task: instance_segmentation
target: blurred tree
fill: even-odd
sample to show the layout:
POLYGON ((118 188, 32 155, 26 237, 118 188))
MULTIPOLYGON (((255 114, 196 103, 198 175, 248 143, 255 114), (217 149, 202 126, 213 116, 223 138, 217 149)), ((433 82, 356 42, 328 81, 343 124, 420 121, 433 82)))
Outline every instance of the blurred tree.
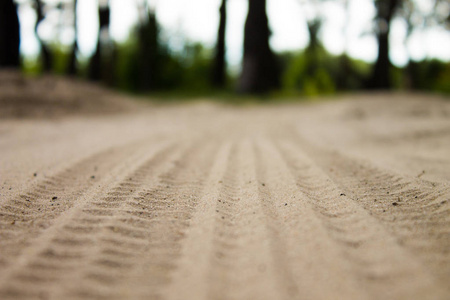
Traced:
POLYGON ((266 0, 248 0, 249 6, 244 32, 244 46, 243 69, 239 82, 238 91, 245 93, 263 93, 275 88, 278 88, 280 84, 280 70, 276 58, 269 45, 269 41, 270 33, 266 11, 266 0))
MULTIPOLYGON (((393 18, 397 16, 405 20, 407 27, 407 35, 406 39, 416 30, 427 28, 445 26, 449 27, 448 0, 432 0, 428 1, 432 8, 427 11, 420 8, 420 1, 414 0, 374 0, 377 13, 375 19, 375 30, 378 43, 378 57, 372 71, 368 84, 368 88, 379 89, 388 89, 392 87, 390 71, 392 67, 389 57, 389 35, 393 18)), ((411 78, 415 76, 417 69, 415 64, 411 63, 407 69, 407 75, 409 84, 412 88, 418 84, 416 79, 411 78)))
POLYGON ((74 34, 74 38, 67 68, 67 74, 70 75, 76 75, 77 71, 77 61, 78 43, 78 39, 77 18, 77 4, 78 0, 73 0, 73 22, 74 34))
POLYGON ((220 88, 224 88, 226 83, 226 61, 225 56, 226 48, 225 41, 226 31, 227 11, 226 7, 227 3, 227 0, 222 0, 222 2, 219 10, 220 16, 216 48, 215 51, 215 55, 213 69, 212 80, 213 86, 220 88))
POLYGON ((98 12, 99 20, 99 30, 96 50, 92 57, 91 57, 89 69, 89 78, 94 81, 98 81, 104 78, 104 74, 111 78, 112 73, 107 71, 112 71, 111 64, 113 62, 107 60, 104 53, 106 40, 109 39, 110 12, 109 0, 99 2, 98 12))
POLYGON ((349 37, 348 33, 350 29, 350 21, 349 4, 350 0, 344 0, 342 2, 345 14, 345 22, 342 34, 344 38, 344 52, 339 57, 339 74, 336 79, 336 85, 339 90, 355 89, 358 85, 358 81, 358 76, 352 65, 351 60, 348 55, 349 43, 349 37))
POLYGON ((157 88, 160 75, 160 71, 158 59, 159 45, 159 30, 155 13, 153 10, 149 10, 147 2, 142 2, 139 8, 141 14, 140 21, 138 27, 138 54, 139 60, 138 64, 139 72, 139 89, 142 91, 148 91, 157 88))
MULTIPOLYGON (((405 41, 407 41, 414 32, 422 30, 432 27, 442 27, 450 30, 450 17, 449 10, 450 6, 447 0, 431 0, 429 3, 432 8, 427 11, 424 11, 419 4, 417 0, 403 0, 398 13, 401 18, 405 20, 407 27, 406 37, 405 41)), ((413 89, 423 89, 424 87, 421 81, 424 79, 423 72, 423 65, 427 65, 427 61, 419 62, 410 60, 403 74, 406 87, 413 89)), ((412 56, 407 46, 406 48, 409 58, 412 56)), ((427 74, 433 76, 429 78, 434 78, 433 74, 427 74)))
POLYGON ((187 92, 205 92, 211 89, 211 84, 210 75, 212 62, 211 57, 211 51, 207 49, 200 43, 186 43, 184 47, 183 55, 177 58, 181 62, 182 68, 182 79, 180 87, 183 90, 187 92))
POLYGON ((18 17, 17 12, 17 7, 13 0, 1 0, 0 5, 0 67, 19 67, 20 63, 19 47, 20 45, 20 26, 18 17))
POLYGON ((309 76, 313 76, 314 72, 319 66, 319 58, 318 60, 319 50, 323 50, 323 47, 319 40, 318 36, 322 23, 322 19, 317 18, 307 22, 307 27, 309 35, 309 43, 306 52, 309 58, 308 63, 306 75, 309 76))
POLYGON ((376 24, 376 36, 378 43, 378 56, 373 69, 372 74, 369 80, 369 88, 378 89, 388 89, 392 87, 390 79, 390 75, 391 63, 389 57, 389 35, 391 27, 391 22, 397 10, 402 3, 402 0, 375 0, 375 5, 377 13, 375 18, 376 24))
POLYGON ((50 72, 52 71, 53 63, 53 59, 50 47, 43 41, 38 32, 38 28, 41 23, 45 18, 44 7, 44 3, 40 0, 34 0, 35 7, 37 15, 37 17, 35 27, 35 32, 39 42, 40 46, 40 52, 42 60, 43 71, 46 72, 50 72))

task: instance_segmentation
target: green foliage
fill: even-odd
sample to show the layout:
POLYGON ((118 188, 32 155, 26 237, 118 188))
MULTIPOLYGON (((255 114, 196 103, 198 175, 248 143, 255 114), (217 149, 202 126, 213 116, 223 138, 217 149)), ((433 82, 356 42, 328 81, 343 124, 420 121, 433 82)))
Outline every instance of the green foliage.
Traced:
POLYGON ((444 68, 437 74, 436 79, 433 85, 432 86, 432 90, 444 93, 450 95, 450 63, 446 63, 444 68))
POLYGON ((53 62, 53 71, 55 74, 62 75, 66 73, 67 65, 69 61, 70 55, 70 49, 62 45, 57 44, 53 44, 50 48, 52 54, 53 62))
POLYGON ((117 46, 116 66, 117 70, 117 83, 118 87, 124 90, 135 92, 163 92, 168 90, 199 91, 207 91, 211 90, 210 81, 211 58, 213 54, 200 43, 186 43, 184 47, 181 51, 173 51, 166 42, 159 37, 160 32, 155 19, 150 16, 149 22, 136 28, 137 34, 132 34, 127 41, 117 46))
POLYGON ((129 38, 126 42, 121 44, 117 44, 116 71, 116 83, 117 87, 123 90, 133 91, 137 91, 138 75, 138 62, 136 58, 137 52, 137 40, 134 38, 129 38))
MULTIPOLYGON (((49 50, 51 51, 52 59, 52 68, 51 72, 60 75, 65 75, 67 66, 70 56, 70 49, 66 46, 58 43, 54 43, 49 45, 49 50)), ((37 55, 36 57, 23 57, 22 70, 28 75, 37 75, 43 73, 43 60, 41 55, 37 55)))
POLYGON ((370 71, 370 66, 366 63, 348 58, 347 56, 334 56, 330 54, 321 46, 315 46, 313 52, 311 48, 299 53, 284 53, 282 56, 285 70, 282 79, 283 90, 291 93, 299 91, 303 96, 314 96, 334 94, 339 90, 355 90, 363 88, 365 79, 370 71))
POLYGON ((434 91, 443 93, 450 94, 450 62, 443 62, 436 59, 430 60, 424 60, 419 62, 411 61, 405 70, 405 79, 410 88, 420 90, 434 91))
POLYGON ((402 89, 404 84, 403 74, 403 70, 400 68, 393 66, 392 66, 389 73, 390 75, 390 80, 393 89, 402 89))
POLYGON ((32 76, 36 76, 42 73, 41 67, 39 62, 37 58, 35 57, 28 57, 24 56, 26 57, 22 57, 22 64, 21 68, 24 74, 27 75, 32 76))
POLYGON ((198 43, 184 45, 186 46, 181 57, 178 57, 182 64, 181 64, 183 68, 182 73, 182 79, 181 88, 186 89, 201 90, 206 91, 211 89, 210 75, 211 77, 212 54, 210 49, 206 49, 202 44, 198 43))

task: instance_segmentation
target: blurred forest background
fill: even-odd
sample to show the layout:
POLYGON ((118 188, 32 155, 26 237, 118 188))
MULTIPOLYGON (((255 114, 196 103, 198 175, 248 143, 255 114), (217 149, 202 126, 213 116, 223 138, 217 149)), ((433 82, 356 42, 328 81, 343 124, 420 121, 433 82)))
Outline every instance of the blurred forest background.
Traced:
MULTIPOLYGON (((408 58, 408 62, 402 67, 396 66, 390 60, 390 36, 393 19, 402 19, 407 26, 407 39, 416 30, 431 28, 450 29, 450 4, 448 0, 373 0, 373 5, 376 11, 369 34, 376 38, 378 57, 373 63, 353 58, 345 51, 337 56, 326 50, 320 34, 325 23, 321 10, 325 2, 336 2, 346 11, 350 0, 299 0, 297 5, 312 12, 305 18, 309 43, 305 48, 294 51, 274 52, 270 45, 271 32, 266 0, 241 0, 248 2, 248 11, 244 28, 242 63, 239 68, 232 68, 226 59, 227 4, 227 0, 221 0, 218 11, 205 11, 204 14, 217 14, 219 22, 212 25, 217 33, 216 43, 213 47, 184 38, 182 47, 174 49, 164 37, 165 28, 159 24, 157 12, 146 0, 126 1, 137 7, 139 14, 134 27, 125 41, 116 41, 110 35, 111 17, 111 7, 108 0, 98 0, 98 28, 91 29, 99 33, 95 51, 89 56, 82 55, 79 50, 77 23, 83 16, 77 8, 78 0, 1 0, 0 5, 0 68, 20 68, 25 74, 32 75, 49 74, 82 78, 125 91, 144 94, 159 93, 178 93, 182 95, 217 95, 230 93, 251 94, 275 93, 279 96, 306 96, 329 95, 341 92, 364 90, 422 90, 450 94, 450 62, 428 57, 418 61, 408 58), (23 7, 32 8, 35 14, 35 34, 39 43, 38 54, 30 57, 20 53, 20 27, 22 21, 18 12, 23 7), (55 32, 72 29, 72 38, 68 41, 57 34, 51 39, 42 37, 40 27, 51 18, 55 32), (419 8, 422 1, 428 1, 432 9, 426 12, 419 8)), ((277 5, 283 5, 283 1, 279 1, 277 5)), ((346 39, 343 31, 341 39, 346 39)))

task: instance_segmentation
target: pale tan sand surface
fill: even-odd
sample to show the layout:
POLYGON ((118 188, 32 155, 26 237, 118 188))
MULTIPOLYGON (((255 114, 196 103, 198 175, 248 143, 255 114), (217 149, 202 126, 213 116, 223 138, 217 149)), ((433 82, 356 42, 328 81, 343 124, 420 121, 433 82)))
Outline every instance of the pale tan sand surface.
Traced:
POLYGON ((127 103, 124 114, 104 113, 98 106, 94 113, 79 112, 69 115, 60 107, 56 118, 50 109, 45 115, 24 113, 25 118, 3 118, 0 122, 0 299, 415 299, 450 299, 450 102, 438 96, 405 94, 375 94, 343 97, 336 101, 300 104, 235 107, 205 103, 153 107, 127 103))

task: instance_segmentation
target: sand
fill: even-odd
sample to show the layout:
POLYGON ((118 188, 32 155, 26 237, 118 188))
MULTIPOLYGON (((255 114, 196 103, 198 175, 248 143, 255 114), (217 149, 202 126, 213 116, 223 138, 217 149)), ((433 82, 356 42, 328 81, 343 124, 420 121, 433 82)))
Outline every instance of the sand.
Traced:
POLYGON ((1 119, 0 125, 0 299, 450 299, 450 102, 436 95, 384 94, 341 96, 338 100, 314 103, 234 107, 203 102, 189 105, 153 106, 127 104, 127 112, 65 113, 64 107, 42 114, 31 113, 1 119))

